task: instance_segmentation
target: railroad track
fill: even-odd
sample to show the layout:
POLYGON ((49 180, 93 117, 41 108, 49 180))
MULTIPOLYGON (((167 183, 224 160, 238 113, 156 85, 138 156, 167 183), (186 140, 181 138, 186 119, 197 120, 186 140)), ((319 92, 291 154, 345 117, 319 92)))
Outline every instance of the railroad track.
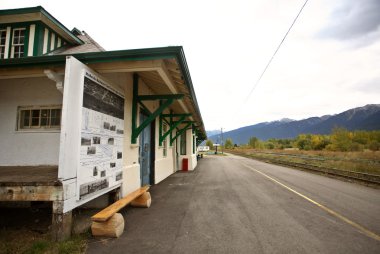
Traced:
POLYGON ((376 164, 380 164, 380 160, 359 159, 355 158, 355 159, 344 158, 330 157, 322 157, 307 155, 300 154, 280 153, 267 152, 255 151, 256 155, 257 154, 274 155, 279 156, 291 157, 305 159, 309 160, 326 161, 330 160, 335 161, 339 161, 356 162, 360 162, 376 164))
MULTIPOLYGON (((265 158, 255 157, 251 154, 246 154, 233 151, 227 151, 233 154, 245 157, 262 161, 270 163, 298 168, 331 175, 342 177, 359 181, 371 184, 380 185, 380 175, 371 174, 344 170, 332 168, 320 167, 304 163, 284 161, 282 160, 278 160, 270 158, 265 158)), ((275 155, 277 154, 272 154, 275 155)))

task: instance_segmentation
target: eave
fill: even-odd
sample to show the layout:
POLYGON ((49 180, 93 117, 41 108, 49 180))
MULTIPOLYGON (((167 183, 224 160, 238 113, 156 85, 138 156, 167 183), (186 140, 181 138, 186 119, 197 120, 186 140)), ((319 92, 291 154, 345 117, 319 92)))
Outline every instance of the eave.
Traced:
POLYGON ((49 13, 41 6, 32 7, 16 9, 0 10, 0 24, 8 24, 26 22, 40 21, 42 22, 52 29, 63 38, 69 42, 74 45, 80 45, 84 42, 77 37, 67 28, 49 13))
MULTIPOLYGON (((74 57, 93 68, 101 73, 108 73, 120 71, 124 68, 130 72, 134 67, 130 65, 135 65, 136 70, 142 71, 143 66, 138 65, 143 62, 146 64, 149 60, 150 67, 152 71, 156 71, 159 75, 169 86, 176 87, 187 90, 186 94, 188 94, 187 105, 191 105, 194 109, 195 116, 197 124, 197 129, 199 129, 198 137, 201 139, 206 139, 206 132, 198 104, 184 53, 183 48, 179 46, 173 47, 151 48, 145 49, 123 50, 115 51, 97 52, 73 54, 74 57), (171 69, 167 65, 173 65, 171 69), (172 74, 176 71, 176 75, 172 74), (107 63, 113 63, 108 65, 107 63)), ((66 61, 66 55, 46 55, 44 56, 30 57, 15 59, 10 59, 0 60, 0 79, 5 79, 18 76, 20 77, 21 74, 32 77, 36 77, 40 75, 44 75, 42 70, 45 68, 54 69, 63 69, 66 61)), ((149 68, 143 75, 149 75, 149 68)), ((144 77, 149 79, 149 76, 144 77)))

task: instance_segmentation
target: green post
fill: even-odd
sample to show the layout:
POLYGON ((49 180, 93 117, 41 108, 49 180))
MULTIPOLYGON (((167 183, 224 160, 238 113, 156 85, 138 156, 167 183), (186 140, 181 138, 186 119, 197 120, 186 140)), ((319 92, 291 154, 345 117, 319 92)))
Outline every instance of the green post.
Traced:
POLYGON ((138 94, 138 85, 139 77, 137 73, 134 73, 133 76, 133 90, 132 109, 132 127, 131 142, 132 144, 136 144, 137 142, 137 136, 134 135, 135 132, 137 128, 137 122, 136 124, 137 118, 137 112, 138 94))
MULTIPOLYGON (((162 118, 162 114, 160 114, 159 119, 159 146, 162 146, 163 144, 163 140, 161 139, 162 135, 162 123, 163 125, 162 118)), ((160 99, 159 103, 160 107, 162 105, 162 101, 160 99)))

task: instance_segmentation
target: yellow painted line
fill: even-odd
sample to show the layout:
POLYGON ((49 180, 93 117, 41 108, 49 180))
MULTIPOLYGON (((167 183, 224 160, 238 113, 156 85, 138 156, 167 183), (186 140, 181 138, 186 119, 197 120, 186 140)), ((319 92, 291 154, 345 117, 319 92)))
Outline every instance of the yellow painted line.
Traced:
POLYGON ((302 194, 282 183, 277 180, 258 170, 254 168, 244 164, 242 164, 246 167, 252 170, 253 170, 269 179, 274 182, 278 184, 288 190, 294 193, 319 207, 323 210, 340 219, 350 225, 354 227, 364 234, 371 238, 376 239, 374 240, 380 241, 380 235, 379 235, 360 225, 359 224, 352 221, 346 217, 321 204, 302 194))

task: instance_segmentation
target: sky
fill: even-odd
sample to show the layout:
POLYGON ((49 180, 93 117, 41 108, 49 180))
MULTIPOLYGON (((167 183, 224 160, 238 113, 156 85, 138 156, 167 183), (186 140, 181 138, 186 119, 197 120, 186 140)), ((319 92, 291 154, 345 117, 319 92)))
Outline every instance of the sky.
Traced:
POLYGON ((183 46, 203 120, 207 130, 222 129, 226 131, 262 122, 278 120, 284 118, 299 120, 309 117, 340 113, 351 108, 380 103, 380 0, 309 0, 304 9, 259 83, 255 86, 256 82, 305 1, 301 0, 194 0, 190 1, 166 0, 114 0, 104 1, 68 0, 62 1, 0 0, 0 9, 42 6, 69 29, 77 28, 86 32, 107 50, 114 50, 174 46, 183 46))

